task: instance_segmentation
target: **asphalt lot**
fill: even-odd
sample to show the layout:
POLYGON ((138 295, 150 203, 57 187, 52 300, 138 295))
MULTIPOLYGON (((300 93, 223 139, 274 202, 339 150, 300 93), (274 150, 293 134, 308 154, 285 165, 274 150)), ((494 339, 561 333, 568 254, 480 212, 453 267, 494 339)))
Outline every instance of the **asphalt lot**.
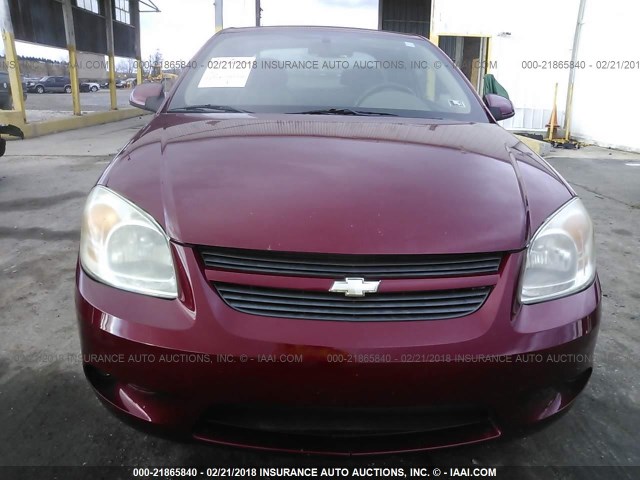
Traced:
MULTIPOLYGON (((596 226, 599 272, 604 294, 603 317, 592 380, 569 413, 545 429, 521 438, 433 452, 340 460, 297 455, 269 454, 197 444, 181 444, 139 433, 110 416, 94 396, 75 356, 80 350, 73 303, 73 283, 81 210, 87 193, 112 156, 148 119, 136 118, 127 121, 8 144, 7 155, 0 160, 0 384, 0 465, 111 465, 188 465, 209 466, 224 463, 240 466, 247 463, 327 466, 336 464, 354 466, 442 465, 623 466, 640 465, 640 449, 637 436, 640 429, 640 401, 638 396, 640 332, 640 169, 640 156, 590 147, 576 152, 556 151, 550 161, 575 188, 592 214, 596 226)), ((566 471, 524 471, 521 478, 566 478, 566 471)), ((587 470, 600 478, 633 478, 631 469, 614 472, 607 470, 587 470)))

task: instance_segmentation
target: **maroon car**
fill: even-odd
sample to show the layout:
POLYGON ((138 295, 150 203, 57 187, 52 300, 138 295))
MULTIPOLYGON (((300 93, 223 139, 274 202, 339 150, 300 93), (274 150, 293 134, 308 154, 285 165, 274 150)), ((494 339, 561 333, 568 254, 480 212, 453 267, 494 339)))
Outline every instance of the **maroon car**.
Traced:
POLYGON ((116 156, 89 195, 83 217, 76 297, 85 373, 101 402, 134 425, 184 438, 260 448, 332 453, 369 453, 426 449, 488 440, 538 424, 567 410, 589 380, 600 317, 601 292, 596 273, 592 222, 581 201, 559 174, 495 121, 514 115, 510 101, 497 96, 479 98, 462 74, 438 48, 418 36, 352 29, 275 27, 226 30, 214 36, 189 64, 169 94, 158 84, 142 84, 132 92, 131 103, 157 114, 116 156))

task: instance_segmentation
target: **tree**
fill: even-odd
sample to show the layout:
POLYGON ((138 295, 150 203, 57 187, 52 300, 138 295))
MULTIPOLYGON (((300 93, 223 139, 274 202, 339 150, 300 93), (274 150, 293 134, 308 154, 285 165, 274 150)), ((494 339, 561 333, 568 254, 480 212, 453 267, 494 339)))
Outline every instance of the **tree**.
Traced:
POLYGON ((134 76, 136 72, 135 66, 136 64, 135 60, 131 58, 124 58, 117 62, 116 68, 116 72, 125 76, 128 77, 134 76))
POLYGON ((158 49, 154 54, 150 55, 148 65, 145 73, 149 76, 157 76, 162 74, 162 70, 163 56, 162 54, 158 49))

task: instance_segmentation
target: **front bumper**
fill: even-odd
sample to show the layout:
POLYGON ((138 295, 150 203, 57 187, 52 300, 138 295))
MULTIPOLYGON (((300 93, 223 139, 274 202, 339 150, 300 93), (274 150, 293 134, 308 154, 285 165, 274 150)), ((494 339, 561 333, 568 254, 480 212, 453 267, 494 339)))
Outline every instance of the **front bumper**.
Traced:
MULTIPOLYGON (((533 305, 513 305, 522 253, 509 254, 503 262, 491 294, 480 310, 465 317, 440 321, 356 323, 269 318, 240 313, 226 305, 211 286, 211 274, 238 281, 239 275, 206 272, 192 248, 173 245, 182 293, 179 299, 170 301, 123 292, 95 281, 78 268, 76 299, 85 373, 100 399, 112 410, 138 426, 165 433, 207 441, 260 448, 335 453, 378 453, 443 447, 486 440, 545 420, 567 409, 589 380, 600 315, 600 289, 598 281, 583 291, 569 297, 533 305)), ((244 275, 249 283, 283 281, 267 275, 244 275)), ((412 281, 399 280, 410 289, 412 281)))

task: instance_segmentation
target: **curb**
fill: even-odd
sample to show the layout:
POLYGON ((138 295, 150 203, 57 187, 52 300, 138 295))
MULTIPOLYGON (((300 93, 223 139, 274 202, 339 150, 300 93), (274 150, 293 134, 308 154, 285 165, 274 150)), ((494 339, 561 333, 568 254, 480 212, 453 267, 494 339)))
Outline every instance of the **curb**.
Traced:
POLYGON ((543 141, 537 140, 524 136, 518 135, 514 135, 523 143, 529 147, 533 152, 542 157, 546 156, 551 152, 552 148, 551 144, 543 141))
POLYGON ((151 113, 135 108, 126 108, 118 110, 113 110, 102 112, 95 112, 79 116, 72 116, 38 122, 29 123, 15 122, 14 124, 23 130, 25 138, 32 138, 55 133, 109 123, 146 115, 151 113))

